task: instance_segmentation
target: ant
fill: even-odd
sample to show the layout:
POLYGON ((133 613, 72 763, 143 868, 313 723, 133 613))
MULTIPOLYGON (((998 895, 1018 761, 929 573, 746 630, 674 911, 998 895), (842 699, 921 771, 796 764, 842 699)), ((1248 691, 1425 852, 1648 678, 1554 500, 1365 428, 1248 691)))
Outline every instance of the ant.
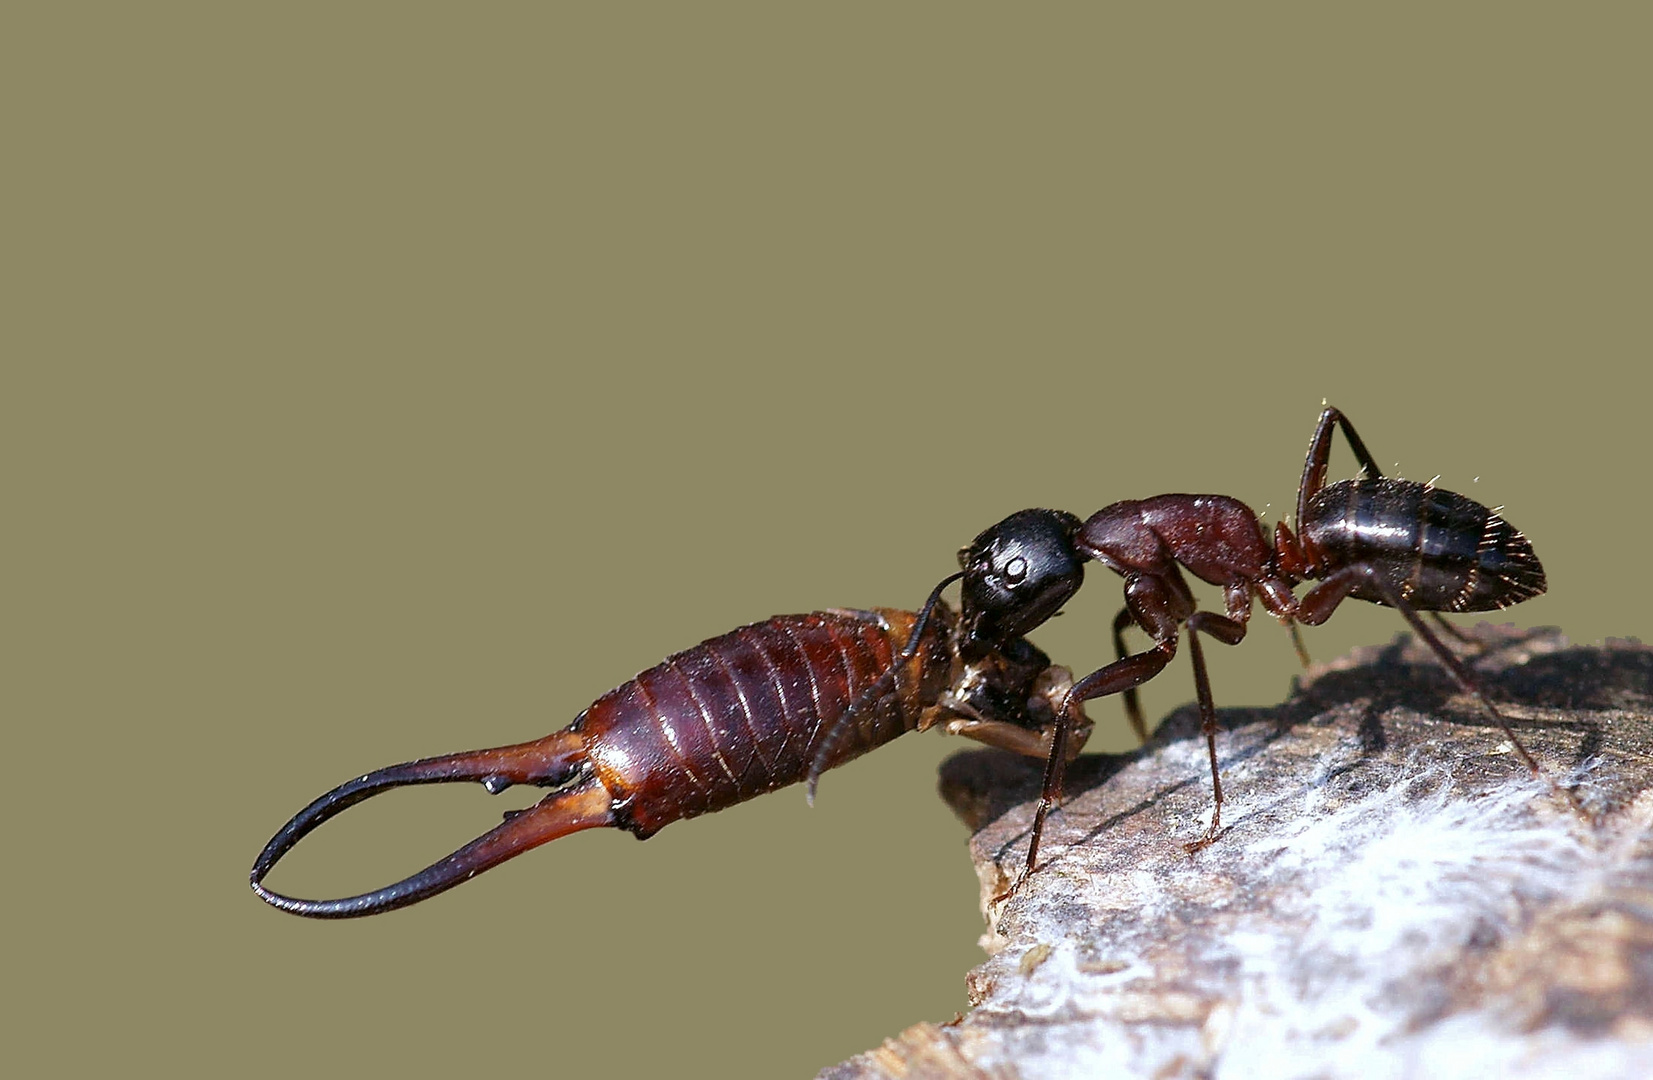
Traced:
POLYGON ((1135 689, 1169 664, 1186 625, 1216 801, 1209 831, 1188 850, 1207 847, 1219 833, 1222 792, 1215 749, 1216 721, 1199 634, 1233 645, 1244 638, 1253 598, 1296 633, 1296 622, 1319 625, 1349 596, 1397 608, 1457 680, 1494 718, 1536 776, 1540 766, 1454 656, 1417 613, 1503 608, 1545 591, 1544 573, 1527 540, 1488 507, 1426 484, 1384 478, 1346 417, 1327 407, 1315 432, 1298 496, 1298 536, 1279 523, 1271 547, 1253 511, 1229 496, 1175 494, 1112 504, 1086 520, 1055 510, 1021 510, 982 533, 959 555, 961 570, 939 582, 919 611, 838 609, 770 618, 678 653, 598 699, 565 729, 531 742, 429 758, 375 770, 334 788, 301 810, 265 846, 249 876, 257 895, 282 911, 314 918, 350 918, 394 910, 435 895, 535 846, 579 830, 610 825, 646 838, 672 821, 711 812, 798 781, 813 795, 820 774, 910 730, 936 728, 1047 761, 1023 879, 1035 866, 1043 823, 1061 791, 1062 770, 1091 732, 1082 702, 1120 692, 1138 736, 1147 734, 1135 689), (417 874, 369 893, 325 901, 274 893, 262 881, 282 856, 319 825, 365 799, 400 786, 477 781, 493 794, 520 784, 554 789, 541 801, 417 874), (1076 681, 1024 638, 1077 592, 1087 560, 1098 560, 1125 577, 1125 606, 1112 625, 1118 660, 1076 681), (1327 486, 1325 479, 1333 427, 1340 425, 1367 475, 1327 486), (1181 571, 1224 588, 1224 614, 1198 611, 1181 571), (1122 634, 1134 622, 1154 639, 1150 649, 1128 655, 1122 634), (940 600, 945 587, 962 578, 958 615, 940 600), (1291 588, 1307 579, 1320 582, 1299 601, 1291 588))
MULTIPOLYGON (((1295 624, 1320 625, 1349 597, 1395 608, 1436 655, 1451 677, 1497 724, 1535 777, 1543 775, 1540 765, 1452 651, 1419 615, 1428 611, 1446 632, 1462 638, 1438 613, 1499 610, 1545 592, 1545 573, 1528 540, 1491 508, 1430 484, 1385 477, 1345 414, 1327 405, 1314 430, 1297 496, 1295 533, 1283 522, 1276 524, 1271 544, 1256 513, 1241 501, 1222 495, 1170 494, 1109 504, 1082 522, 1069 512, 1044 509, 1020 510, 983 532, 962 552, 961 649, 982 650, 1027 632, 1056 612, 1083 582, 1084 563, 1094 559, 1124 577, 1124 605, 1111 626, 1118 660, 1075 680, 1056 720, 1022 878, 1035 867, 1044 820, 1060 796, 1069 733, 1068 708, 1088 700, 1122 692, 1128 719, 1140 739, 1148 735, 1136 689, 1163 670, 1175 654, 1185 626, 1211 771, 1214 803, 1210 826, 1202 838, 1184 846, 1192 853, 1210 845, 1220 832, 1223 797, 1215 745, 1217 723, 1200 636, 1233 646, 1245 638, 1253 600, 1290 629, 1301 660, 1309 662, 1295 624), (1363 471, 1357 479, 1325 483, 1334 428, 1341 428, 1363 471), (1223 613, 1198 610, 1182 571, 1223 589, 1223 613), (1134 624, 1153 640, 1148 650, 1127 653, 1122 631, 1134 624), (1292 588, 1305 580, 1318 582, 1299 599, 1292 588)), ((1576 796, 1564 794, 1582 814, 1576 796)))

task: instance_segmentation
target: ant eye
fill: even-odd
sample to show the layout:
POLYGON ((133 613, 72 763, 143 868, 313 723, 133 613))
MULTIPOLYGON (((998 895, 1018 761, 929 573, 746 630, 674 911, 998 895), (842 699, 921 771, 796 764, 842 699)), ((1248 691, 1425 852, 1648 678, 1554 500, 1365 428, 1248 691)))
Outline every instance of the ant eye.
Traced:
POLYGON ((1025 558, 1018 556, 1007 561, 1003 570, 1003 575, 1008 584, 1013 586, 1021 583, 1027 576, 1028 565, 1025 558))

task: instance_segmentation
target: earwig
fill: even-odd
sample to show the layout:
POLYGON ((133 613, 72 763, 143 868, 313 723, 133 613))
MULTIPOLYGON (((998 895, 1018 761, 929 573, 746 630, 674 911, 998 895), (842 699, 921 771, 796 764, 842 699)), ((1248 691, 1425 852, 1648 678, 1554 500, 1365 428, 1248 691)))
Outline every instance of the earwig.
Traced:
MULTIPOLYGON (((347 918, 386 912, 427 899, 534 847, 583 829, 616 826, 644 840, 673 821, 712 812, 804 780, 813 792, 817 776, 909 731, 934 727, 1031 756, 1048 757, 1057 709, 1069 695, 1071 675, 1022 638, 1009 637, 988 650, 961 637, 953 611, 939 601, 939 585, 921 611, 840 609, 769 618, 678 653, 599 698, 564 729, 534 741, 413 761, 376 770, 331 790, 300 811, 266 845, 249 874, 254 892, 280 910, 315 918, 347 918), (533 807, 508 813, 501 824, 415 875, 370 893, 316 901, 286 896, 263 886, 264 877, 295 844, 326 820, 369 797, 405 785, 477 781, 495 795, 517 784, 556 789, 533 807)), ((1063 736, 1077 748, 1089 733, 1088 722, 1069 713, 1063 736)))
MULTIPOLYGON (((1057 510, 1022 510, 983 532, 959 556, 964 569, 962 624, 991 644, 996 611, 1019 608, 1012 596, 1025 591, 1069 597, 1081 586, 1085 561, 1096 560, 1124 577, 1125 604, 1111 626, 1117 659, 1075 681, 1067 705, 1122 693, 1128 718, 1140 739, 1147 736, 1136 688, 1162 671, 1175 654, 1185 626, 1213 783, 1211 827, 1188 850, 1209 846, 1221 829, 1222 788, 1216 752, 1217 720, 1199 636, 1203 634, 1229 646, 1243 641, 1254 599, 1290 629, 1301 659, 1308 662, 1295 624, 1320 625, 1349 597, 1395 608, 1435 654, 1456 684, 1492 717, 1535 777, 1543 775, 1539 764, 1462 663, 1418 614, 1437 613, 1499 610, 1545 592, 1546 575, 1529 541, 1494 511, 1462 495, 1422 483, 1384 477, 1346 416, 1326 406, 1315 428, 1298 492, 1295 534, 1284 522, 1276 525, 1271 543, 1256 513, 1237 499, 1220 495, 1171 494, 1113 503, 1084 520, 1057 510), (1360 478, 1325 484, 1334 427, 1341 427, 1364 472, 1360 478), (1223 613, 1198 610, 1183 571, 1223 589, 1223 613), (1122 632, 1133 624, 1147 633, 1154 643, 1144 652, 1128 653, 1122 632), (1305 580, 1318 582, 1299 600, 1292 589, 1305 580)), ((1064 711, 1059 709, 1023 875, 1035 867, 1043 822, 1060 795, 1067 753, 1064 711)), ((1025 618, 1013 626, 1018 636, 1035 628, 1025 618)), ((1575 795, 1562 792, 1581 814, 1575 795)))

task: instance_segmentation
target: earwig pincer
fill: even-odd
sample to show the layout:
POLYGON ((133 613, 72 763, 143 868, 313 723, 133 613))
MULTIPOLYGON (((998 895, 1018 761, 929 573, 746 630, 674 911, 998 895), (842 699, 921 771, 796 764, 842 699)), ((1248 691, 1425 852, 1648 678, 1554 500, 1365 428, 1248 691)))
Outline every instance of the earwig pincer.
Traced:
MULTIPOLYGON (((675 655, 604 695, 559 732, 525 743, 424 759, 371 771, 328 792, 300 811, 270 840, 251 869, 251 885, 262 899, 286 912, 316 918, 347 918, 384 912, 419 902, 541 844, 583 829, 610 825, 645 839, 673 821, 716 811, 790 784, 807 781, 812 795, 818 775, 912 730, 935 727, 1027 755, 1048 757, 1058 709, 1069 695, 1071 675, 1020 636, 1001 637, 991 649, 961 635, 956 615, 939 600, 939 586, 920 611, 838 609, 774 618, 748 625, 675 655), (530 808, 508 813, 501 824, 422 871, 371 893, 330 900, 299 899, 274 892, 262 883, 276 863, 305 836, 331 817, 369 797, 406 785, 477 781, 493 794, 519 784, 556 789, 530 808)), ((1062 731, 1077 753, 1089 724, 1070 710, 1062 731)))
MULTIPOLYGON (((1419 614, 1428 611, 1450 634, 1458 633, 1438 613, 1499 610, 1545 592, 1545 573, 1529 541, 1491 508, 1431 484, 1384 477, 1347 417, 1327 406, 1316 425, 1298 492, 1295 533, 1283 522, 1276 525, 1271 543, 1256 513, 1237 499, 1220 495, 1171 494, 1111 504, 1083 520, 1055 509, 1019 511, 980 534, 959 557, 965 568, 960 620, 967 629, 984 625, 977 598, 1000 591, 1035 590, 1072 595, 1082 583, 1084 562, 1097 560, 1124 578, 1125 604, 1111 626, 1118 659, 1073 682, 1070 704, 1122 693, 1127 715, 1139 738, 1147 734, 1135 688, 1159 674, 1174 656, 1185 626, 1211 771, 1214 803, 1210 828, 1189 850, 1208 846, 1221 830, 1222 789, 1216 751, 1217 720, 1200 642, 1201 633, 1230 646, 1244 639, 1253 600, 1290 628, 1301 658, 1308 663, 1295 624, 1320 625, 1349 597, 1395 608, 1433 652, 1458 686, 1481 705, 1535 776, 1543 775, 1538 763, 1465 666, 1419 614), (1340 426, 1362 468, 1362 477, 1326 485, 1332 435, 1340 426), (1223 590, 1223 613, 1200 611, 1183 575, 1182 569, 1223 590), (1150 649, 1129 654, 1122 633, 1133 624, 1153 639, 1150 649), (1318 582, 1299 600, 1292 588, 1305 580, 1318 582)), ((1027 869, 1035 866, 1044 819, 1059 798, 1067 759, 1065 708, 1058 711, 1039 804, 1031 830, 1027 869)), ((1015 632, 1026 634, 1035 627, 1024 619, 1015 632)), ((1575 795, 1563 793, 1582 814, 1575 795)))

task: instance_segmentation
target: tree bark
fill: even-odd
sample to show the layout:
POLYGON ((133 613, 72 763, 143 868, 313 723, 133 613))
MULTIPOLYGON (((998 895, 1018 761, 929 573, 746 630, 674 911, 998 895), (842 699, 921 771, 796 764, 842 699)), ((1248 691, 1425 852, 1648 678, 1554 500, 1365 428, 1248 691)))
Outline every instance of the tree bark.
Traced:
POLYGON ((996 900, 1021 868, 1039 780, 1037 764, 992 751, 961 752, 943 764, 942 793, 972 828, 990 958, 966 979, 973 1010, 954 1024, 919 1024, 874 1050, 824 1072, 822 1078, 1181 1076, 1197 1077, 1650 1076, 1653 1068, 1653 650, 1631 641, 1572 648, 1559 633, 1481 626, 1472 671, 1549 775, 1535 781, 1498 727, 1409 636, 1311 669, 1278 708, 1222 710, 1218 749, 1226 798, 1218 841, 1191 856, 1182 845, 1202 836, 1213 804, 1205 746, 1193 707, 1175 712, 1139 752, 1081 757, 1068 772, 1066 804, 1048 820, 1039 869, 1008 899, 996 900), (1576 793, 1587 819, 1549 785, 1552 781, 1576 793))

